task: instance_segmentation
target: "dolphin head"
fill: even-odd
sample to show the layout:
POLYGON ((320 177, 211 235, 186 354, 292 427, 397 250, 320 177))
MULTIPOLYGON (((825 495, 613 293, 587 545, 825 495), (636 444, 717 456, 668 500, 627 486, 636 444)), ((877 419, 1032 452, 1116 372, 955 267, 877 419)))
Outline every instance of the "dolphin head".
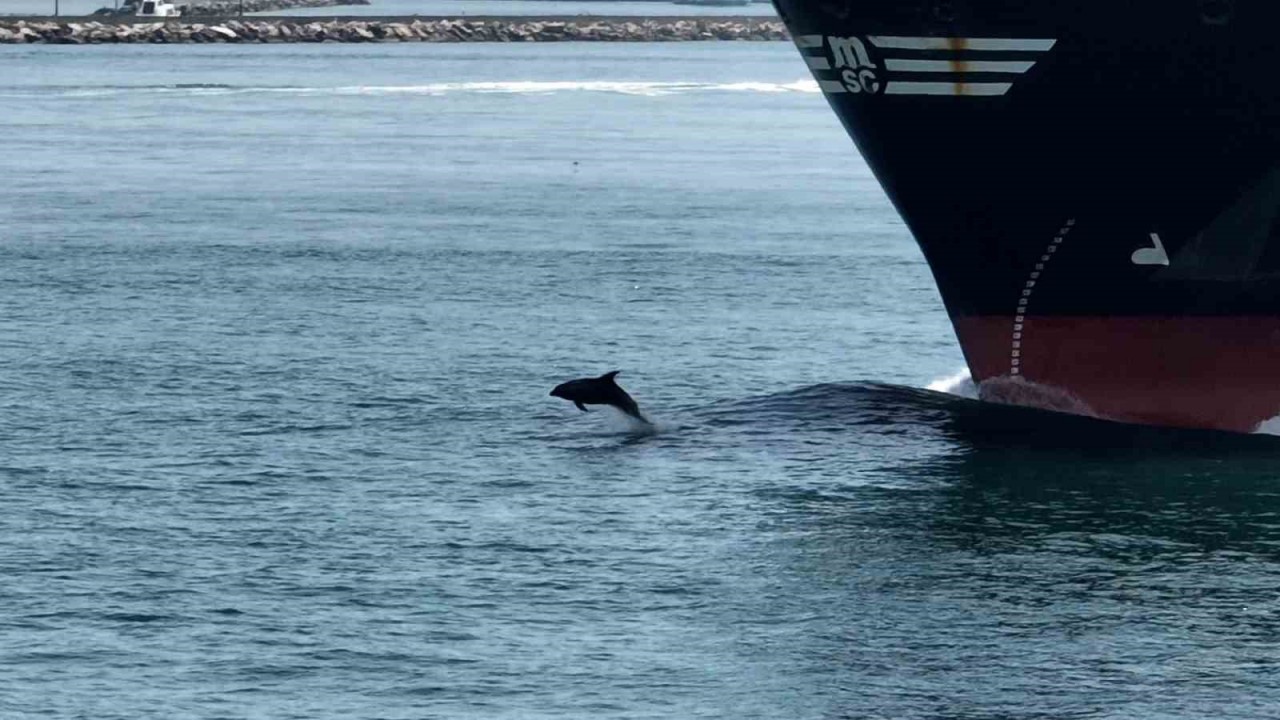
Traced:
POLYGON ((569 381, 558 385, 550 392, 549 396, 569 400, 573 398, 575 394, 575 383, 578 381, 569 381))
POLYGON ((600 403, 606 401, 608 391, 599 378, 583 378, 565 382, 558 385, 550 392, 550 396, 560 398, 574 402, 600 403))

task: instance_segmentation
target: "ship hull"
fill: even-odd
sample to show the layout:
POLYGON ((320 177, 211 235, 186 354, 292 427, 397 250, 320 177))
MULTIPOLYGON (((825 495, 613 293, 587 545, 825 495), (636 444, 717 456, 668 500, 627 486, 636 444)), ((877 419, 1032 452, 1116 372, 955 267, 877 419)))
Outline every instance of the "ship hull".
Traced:
POLYGON ((1280 161, 1280 86, 1271 79, 1280 51, 1267 30, 1280 20, 1280 9, 1262 0, 1136 0, 1126 3, 1074 0, 1051 4, 990 0, 774 0, 823 93, 922 247, 974 378, 984 397, 1130 422, 1252 432, 1280 413, 1280 161))

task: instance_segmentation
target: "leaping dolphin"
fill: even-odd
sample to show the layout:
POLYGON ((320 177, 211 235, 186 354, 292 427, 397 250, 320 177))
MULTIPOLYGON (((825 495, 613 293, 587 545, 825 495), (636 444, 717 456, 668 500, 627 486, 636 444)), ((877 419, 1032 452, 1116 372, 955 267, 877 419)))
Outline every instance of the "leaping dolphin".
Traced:
POLYGON ((588 412, 586 405, 610 405, 624 413, 645 423, 653 424, 641 414, 635 401, 614 381, 620 371, 611 371, 597 378, 576 379, 558 385, 550 392, 550 396, 557 397, 573 402, 580 411, 588 412))

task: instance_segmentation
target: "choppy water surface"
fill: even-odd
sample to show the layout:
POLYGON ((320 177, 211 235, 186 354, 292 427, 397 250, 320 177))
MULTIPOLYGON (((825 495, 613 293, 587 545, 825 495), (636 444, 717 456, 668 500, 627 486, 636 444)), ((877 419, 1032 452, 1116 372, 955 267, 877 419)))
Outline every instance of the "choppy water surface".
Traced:
POLYGON ((1275 656, 1280 510, 1273 445, 1054 422, 916 389, 962 365, 927 270, 906 232, 785 44, 569 45, 518 46, 1 48, 0 299, 0 717, 114 718, 733 717, 792 718, 1265 718, 1280 701, 1275 656), (584 415, 545 394, 559 380, 614 369, 660 428, 644 433, 601 410, 584 415))

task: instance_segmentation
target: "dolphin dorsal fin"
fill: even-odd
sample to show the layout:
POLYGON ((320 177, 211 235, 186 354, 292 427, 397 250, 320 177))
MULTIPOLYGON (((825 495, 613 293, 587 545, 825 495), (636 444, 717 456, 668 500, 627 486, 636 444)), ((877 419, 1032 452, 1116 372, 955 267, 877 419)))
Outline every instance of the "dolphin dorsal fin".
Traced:
POLYGON ((599 378, 599 379, 604 381, 615 382, 615 377, 622 371, 618 370, 614 370, 606 373, 599 378))

